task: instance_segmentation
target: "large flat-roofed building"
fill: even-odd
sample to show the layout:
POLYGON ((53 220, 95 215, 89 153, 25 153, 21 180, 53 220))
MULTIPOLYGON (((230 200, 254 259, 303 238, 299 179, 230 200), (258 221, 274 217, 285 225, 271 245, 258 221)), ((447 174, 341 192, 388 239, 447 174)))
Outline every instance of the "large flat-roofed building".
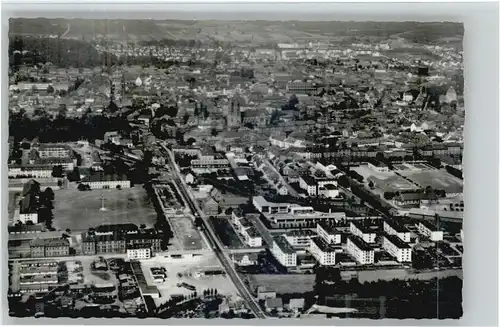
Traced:
POLYGON ((318 86, 314 82, 306 81, 307 82, 296 80, 298 81, 291 81, 287 83, 286 88, 287 92, 299 94, 304 94, 315 93, 317 89, 318 86))
POLYGON ((371 228, 364 225, 360 222, 356 221, 351 221, 350 224, 350 230, 351 234, 352 234, 359 237, 364 241, 367 243, 374 243, 376 238, 376 234, 371 228))
POLYGON ((310 244, 308 250, 311 254, 318 262, 321 265, 335 265, 335 249, 329 244, 325 242, 323 238, 319 237, 314 237, 310 239, 310 244))
POLYGON ((253 203, 256 209, 264 215, 271 223, 276 225, 278 228, 299 227, 304 227, 311 223, 328 222, 340 220, 346 217, 345 212, 341 212, 327 213, 315 211, 313 207, 287 203, 276 203, 268 202, 263 196, 257 196, 253 198, 253 203))
POLYGON ((429 221, 425 220, 423 220, 418 223, 417 227, 419 232, 423 235, 427 237, 432 241, 442 241, 444 236, 444 235, 443 231, 438 230, 435 224, 429 221))
POLYGON ((63 158, 70 157, 72 153, 72 152, 71 148, 67 145, 63 144, 40 144, 37 149, 40 158, 63 158))
POLYGON ((289 214, 281 214, 269 215, 265 217, 272 223, 276 225, 280 228, 302 227, 306 226, 311 223, 316 224, 320 222, 330 222, 340 220, 345 218, 346 216, 345 212, 328 213, 318 212, 311 212, 313 213, 289 214))
POLYGON ((291 204, 285 203, 273 203, 269 202, 262 196, 254 196, 253 199, 253 204, 258 211, 264 214, 265 214, 288 213, 290 205, 291 204))
POLYGON ((358 263, 363 264, 374 264, 374 251, 372 247, 360 237, 354 235, 350 235, 347 240, 347 250, 349 254, 355 258, 358 263))
POLYGON ((305 248, 309 246, 311 238, 316 236, 316 233, 314 231, 306 229, 301 229, 297 230, 293 230, 289 231, 284 234, 283 235, 292 246, 296 248, 305 248))
POLYGON ((272 252, 274 256, 283 266, 288 267, 297 267, 297 254, 295 250, 286 239, 285 237, 281 236, 276 236, 273 240, 272 252))
POLYGON ((341 244, 342 240, 340 231, 339 231, 333 227, 327 224, 321 222, 317 224, 317 229, 316 229, 318 236, 319 236, 326 242, 330 244, 341 244))
POLYGON ((396 258, 398 262, 412 262, 412 251, 411 247, 397 236, 389 234, 384 234, 382 244, 384 249, 390 254, 396 258))
POLYGON ((401 239, 402 241, 407 242, 407 243, 411 241, 411 234, 409 230, 392 219, 388 218, 384 220, 383 227, 384 232, 391 235, 395 235, 401 239))

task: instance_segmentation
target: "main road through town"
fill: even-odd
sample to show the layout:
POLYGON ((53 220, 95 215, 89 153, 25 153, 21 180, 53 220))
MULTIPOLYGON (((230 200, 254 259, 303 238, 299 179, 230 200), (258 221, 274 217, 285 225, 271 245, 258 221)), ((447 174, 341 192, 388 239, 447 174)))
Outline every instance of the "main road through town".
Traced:
POLYGON ((236 271, 224 247, 220 242, 211 225, 208 220, 208 218, 199 207, 196 202, 184 180, 183 180, 178 167, 175 162, 174 154, 166 147, 162 144, 158 142, 158 144, 162 149, 174 175, 175 175, 174 180, 182 194, 187 204, 195 216, 202 219, 210 245, 229 276, 242 297, 246 301, 247 305, 257 318, 266 318, 266 316, 246 287, 236 271))

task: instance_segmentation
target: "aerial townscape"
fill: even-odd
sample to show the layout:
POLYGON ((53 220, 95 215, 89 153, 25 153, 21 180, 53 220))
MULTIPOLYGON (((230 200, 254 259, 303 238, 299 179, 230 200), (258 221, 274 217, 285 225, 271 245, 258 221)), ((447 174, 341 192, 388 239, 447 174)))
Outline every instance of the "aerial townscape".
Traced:
POLYGON ((462 52, 463 25, 458 23, 372 22, 117 20, 18 18, 9 22, 9 89, 8 218, 2 221, 8 225, 9 315, 15 317, 43 317, 240 318, 372 318, 458 318, 462 316, 463 190, 464 98, 462 52))

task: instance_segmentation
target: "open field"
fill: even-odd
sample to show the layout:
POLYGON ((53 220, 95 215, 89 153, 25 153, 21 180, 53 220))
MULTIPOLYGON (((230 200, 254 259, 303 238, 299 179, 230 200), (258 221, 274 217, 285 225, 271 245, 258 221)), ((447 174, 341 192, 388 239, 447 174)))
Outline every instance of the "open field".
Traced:
POLYGON ((426 169, 424 170, 416 169, 414 170, 409 170, 399 171, 399 174, 406 177, 423 188, 430 186, 435 189, 444 190, 447 194, 456 193, 463 193, 463 182, 457 178, 447 173, 444 169, 440 170, 434 169, 426 169))
POLYGON ((176 285, 183 282, 195 287, 198 294, 202 294, 204 290, 212 288, 217 290, 219 294, 228 295, 234 295, 238 294, 237 290, 227 275, 212 275, 208 276, 201 273, 200 276, 196 276, 196 272, 202 272, 212 269, 222 269, 217 259, 214 254, 184 259, 174 259, 175 261, 146 260, 140 262, 147 284, 157 286, 161 294, 160 298, 155 300, 156 306, 169 300, 172 295, 189 295, 193 292, 183 287, 179 287, 176 285), (166 280, 161 283, 154 283, 150 268, 154 267, 165 267, 167 276, 166 280))
POLYGON ((199 250, 207 247, 206 246, 199 232, 195 227, 192 221, 189 217, 181 216, 183 217, 171 217, 168 219, 175 236, 178 238, 181 245, 184 250, 199 250))
POLYGON ((126 189, 109 189, 85 191, 81 191, 74 189, 55 190, 54 210, 53 211, 54 217, 53 224, 56 229, 64 230, 67 228, 78 231, 83 230, 103 224, 133 223, 139 225, 144 224, 148 227, 152 227, 156 220, 157 215, 151 202, 147 195, 146 191, 141 187, 126 189), (105 211, 100 211, 101 205, 101 197, 103 195, 105 211))
POLYGON ((253 291, 259 286, 265 286, 277 292, 282 294, 291 293, 301 293, 305 292, 312 291, 315 283, 315 275, 283 274, 277 274, 273 275, 269 274, 255 274, 251 275, 246 275, 249 281, 253 291))
POLYGON ((365 181, 373 180, 376 188, 380 189, 383 192, 393 192, 400 191, 413 190, 417 187, 410 182, 397 175, 393 171, 385 172, 379 172, 372 169, 364 165, 359 166, 351 168, 363 177, 365 181))

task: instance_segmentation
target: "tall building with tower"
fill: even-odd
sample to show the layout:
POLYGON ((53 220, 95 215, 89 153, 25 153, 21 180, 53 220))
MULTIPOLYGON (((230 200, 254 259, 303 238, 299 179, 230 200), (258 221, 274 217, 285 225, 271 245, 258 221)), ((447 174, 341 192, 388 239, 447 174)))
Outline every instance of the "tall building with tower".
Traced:
POLYGON ((231 100, 230 109, 227 118, 227 125, 228 129, 239 128, 241 125, 241 118, 240 103, 240 99, 238 98, 234 98, 231 100))

